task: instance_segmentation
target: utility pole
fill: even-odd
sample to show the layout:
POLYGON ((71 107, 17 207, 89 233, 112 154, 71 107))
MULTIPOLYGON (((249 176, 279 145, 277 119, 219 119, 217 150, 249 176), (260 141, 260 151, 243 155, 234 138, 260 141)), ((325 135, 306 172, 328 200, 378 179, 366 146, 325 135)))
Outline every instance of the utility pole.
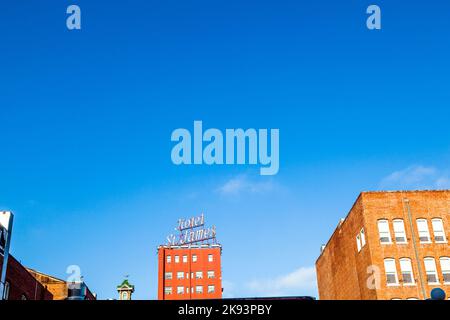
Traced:
POLYGON ((1 270, 0 283, 0 293, 1 295, 0 300, 5 300, 6 279, 6 275, 8 263, 10 245, 11 241, 12 230, 13 224, 13 213, 9 212, 0 212, 1 219, 6 225, 2 226, 0 222, 0 227, 6 228, 6 239, 5 246, 3 249, 3 265, 1 270))
POLYGON ((415 235, 412 217, 409 199, 405 198, 404 199, 404 203, 407 209, 408 216, 410 228, 411 229, 412 239, 414 251, 415 256, 419 274, 419 278, 420 286, 421 287, 423 296, 426 301, 427 297, 427 296, 424 283, 423 272, 421 265, 421 261, 419 255, 417 244, 416 236, 415 235))

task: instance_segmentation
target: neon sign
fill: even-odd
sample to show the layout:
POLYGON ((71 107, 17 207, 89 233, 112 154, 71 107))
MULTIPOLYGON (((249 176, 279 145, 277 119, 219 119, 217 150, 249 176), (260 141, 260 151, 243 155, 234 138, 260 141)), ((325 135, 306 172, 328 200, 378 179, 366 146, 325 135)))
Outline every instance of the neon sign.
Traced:
POLYGON ((185 219, 179 219, 177 225, 176 230, 180 232, 176 235, 172 234, 167 237, 167 241, 169 246, 175 246, 193 244, 203 242, 212 241, 216 242, 216 226, 209 227, 205 227, 205 218, 203 213, 199 216, 193 217, 185 219))

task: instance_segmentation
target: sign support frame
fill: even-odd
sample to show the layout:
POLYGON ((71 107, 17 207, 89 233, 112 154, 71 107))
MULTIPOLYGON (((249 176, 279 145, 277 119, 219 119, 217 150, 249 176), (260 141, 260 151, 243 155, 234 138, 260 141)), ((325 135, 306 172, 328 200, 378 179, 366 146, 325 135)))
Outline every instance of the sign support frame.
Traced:
POLYGON ((11 241, 12 230, 13 224, 13 220, 14 216, 12 212, 9 212, 10 216, 8 224, 7 229, 7 235, 3 256, 3 264, 1 269, 0 284, 0 300, 4 300, 5 299, 6 279, 6 275, 8 263, 10 245, 11 241))

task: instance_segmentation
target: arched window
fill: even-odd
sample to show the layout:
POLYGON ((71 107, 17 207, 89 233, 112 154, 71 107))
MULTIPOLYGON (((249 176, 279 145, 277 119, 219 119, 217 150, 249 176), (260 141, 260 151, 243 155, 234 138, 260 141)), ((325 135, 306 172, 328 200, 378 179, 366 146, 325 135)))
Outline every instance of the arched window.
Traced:
POLYGON ((128 292, 124 291, 123 293, 122 291, 122 300, 128 300, 128 292))
POLYGON ((433 257, 428 257, 424 259, 425 271, 426 269, 427 280, 429 284, 439 284, 439 282, 436 265, 435 260, 433 257))
POLYGON ((421 243, 431 243, 430 236, 427 220, 425 219, 417 219, 417 227, 419 235, 419 239, 421 243))
POLYGON ((438 218, 434 218, 436 219, 432 219, 432 224, 435 242, 440 243, 446 243, 446 239, 443 222, 442 219, 438 218))
POLYGON ((392 242, 391 237, 389 225, 388 220, 378 220, 378 226, 380 242, 383 244, 389 244, 392 242))
POLYGON ((394 220, 393 221, 393 225, 396 243, 398 244, 402 244, 407 243, 406 233, 405 230, 404 221, 401 219, 396 219, 394 220))
POLYGON ((411 259, 407 258, 403 258, 401 259, 400 260, 400 267, 402 275, 403 284, 406 285, 414 285, 415 283, 412 266, 411 259))
POLYGON ((450 284, 450 257, 441 257, 440 259, 440 263, 443 277, 444 283, 445 284, 450 284))
POLYGON ((395 259, 388 258, 390 259, 384 259, 384 263, 386 278, 386 282, 388 286, 394 286, 398 285, 398 279, 396 266, 395 259))

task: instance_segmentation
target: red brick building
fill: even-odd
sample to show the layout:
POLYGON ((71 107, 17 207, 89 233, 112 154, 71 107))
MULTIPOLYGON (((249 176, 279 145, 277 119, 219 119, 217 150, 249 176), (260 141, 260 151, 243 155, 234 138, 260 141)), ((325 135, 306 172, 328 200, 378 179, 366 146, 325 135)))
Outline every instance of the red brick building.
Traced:
POLYGON ((355 300, 368 299, 393 300, 408 299, 429 299, 432 288, 441 288, 450 296, 450 247, 448 243, 450 226, 450 190, 443 191, 406 191, 384 192, 364 192, 360 194, 346 218, 341 221, 326 245, 322 247, 322 252, 316 263, 318 286, 320 299, 332 300, 349 299, 355 300))
MULTIPOLYGON (((52 294, 22 265, 11 255, 9 255, 6 282, 6 300, 52 300, 52 294)), ((0 254, 0 270, 3 263, 3 256, 0 254)))
MULTIPOLYGON (((81 298, 87 300, 94 300, 96 299, 95 295, 91 292, 87 286, 83 285, 81 294, 79 293, 75 293, 76 290, 70 289, 66 281, 50 276, 25 267, 11 255, 9 255, 8 262, 8 266, 6 276, 6 300, 60 300, 73 299, 75 294, 81 298)), ((3 262, 3 256, 0 254, 0 270, 3 262)))
POLYGON ((180 300, 203 299, 222 299, 221 253, 222 249, 220 245, 213 244, 211 245, 160 246, 158 249, 158 300, 180 300))

